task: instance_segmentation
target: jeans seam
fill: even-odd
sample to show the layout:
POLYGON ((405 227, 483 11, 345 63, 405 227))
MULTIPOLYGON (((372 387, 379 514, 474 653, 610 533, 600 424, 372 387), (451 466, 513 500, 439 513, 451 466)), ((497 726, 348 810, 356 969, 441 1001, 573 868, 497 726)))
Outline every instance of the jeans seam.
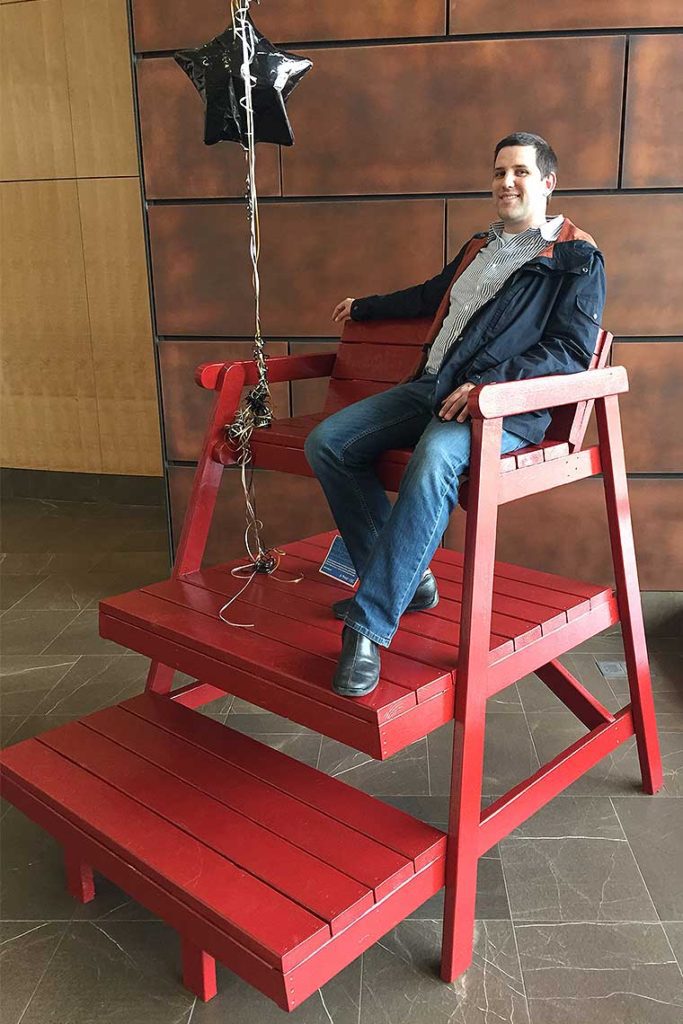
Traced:
MULTIPOLYGON (((375 425, 349 439, 340 451, 340 462, 358 495, 359 502, 365 513, 371 529, 376 539, 379 535, 379 533, 361 487, 357 482, 351 470, 346 463, 345 458, 346 453, 351 445, 369 436, 380 429, 387 429, 406 421, 404 416, 400 416, 388 422, 384 422, 380 425, 375 425)), ((420 412, 414 414, 413 418, 419 417, 420 412)))

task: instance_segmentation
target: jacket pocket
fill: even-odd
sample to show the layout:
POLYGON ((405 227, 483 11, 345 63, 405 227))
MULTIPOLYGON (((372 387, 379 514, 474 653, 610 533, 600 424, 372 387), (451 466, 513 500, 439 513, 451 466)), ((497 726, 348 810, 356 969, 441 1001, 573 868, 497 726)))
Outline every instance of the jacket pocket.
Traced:
POLYGON ((594 324, 599 325, 600 311, 600 306, 596 299, 592 298, 590 295, 578 294, 576 298, 576 306, 579 311, 591 320, 594 324))

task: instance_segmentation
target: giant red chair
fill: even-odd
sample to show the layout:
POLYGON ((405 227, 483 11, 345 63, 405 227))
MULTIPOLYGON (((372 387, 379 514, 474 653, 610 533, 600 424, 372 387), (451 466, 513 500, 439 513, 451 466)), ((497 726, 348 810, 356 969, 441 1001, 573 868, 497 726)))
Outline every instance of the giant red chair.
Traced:
MULTIPOLYGON (((216 957, 288 1010, 294 1007, 446 884, 442 976, 450 982, 471 962, 478 859, 492 846, 634 734, 646 793, 655 793, 662 779, 633 543, 618 404, 628 387, 625 369, 607 367, 611 335, 597 330, 592 368, 582 373, 477 387, 468 396, 473 438, 469 479, 460 492, 467 514, 464 552, 439 549, 432 562, 442 599, 436 609, 405 618, 382 662, 381 682, 373 693, 352 701, 331 691, 342 623, 334 619, 329 605, 349 591, 317 573, 332 533, 286 543, 282 567, 305 577, 297 585, 259 574, 229 611, 253 629, 234 629, 219 619, 219 608, 244 584, 229 572, 234 564, 201 567, 223 470, 236 462, 224 429, 233 419, 244 387, 257 381, 252 362, 214 363, 198 368, 197 383, 216 392, 171 579, 101 602, 101 635, 151 658, 146 694, 8 749, 2 755, 3 793, 65 844, 69 888, 81 900, 93 898, 93 867, 111 878, 181 932, 185 983, 205 1000, 215 992, 216 957), (449 818, 446 834, 192 711, 227 691, 382 759, 455 719, 449 818), (495 552, 498 506, 601 473, 617 588, 496 562, 495 552), (483 810, 481 800, 486 700, 533 671, 578 718, 586 734, 483 810), (621 620, 631 701, 614 715, 557 660, 562 654, 621 620), (500 457, 502 417, 544 408, 555 410, 544 442, 500 457), (584 449, 583 442, 593 404, 597 415, 598 443, 584 449), (176 669, 197 681, 172 691, 176 669)), ((254 466, 310 476, 302 445, 320 418, 359 398, 387 388, 407 374, 435 323, 418 320, 346 324, 337 354, 271 358, 268 365, 271 383, 330 376, 323 412, 284 419, 253 435, 254 466)), ((387 488, 396 489, 411 452, 389 450, 376 466, 387 488)))

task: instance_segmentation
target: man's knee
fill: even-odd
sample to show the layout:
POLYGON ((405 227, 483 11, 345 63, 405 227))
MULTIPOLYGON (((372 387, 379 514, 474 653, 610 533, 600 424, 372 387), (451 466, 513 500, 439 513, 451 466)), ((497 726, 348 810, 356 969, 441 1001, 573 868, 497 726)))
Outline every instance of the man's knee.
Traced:
POLYGON ((314 469, 322 460, 339 457, 333 434, 329 427, 329 418, 318 424, 307 436, 304 445, 304 452, 309 465, 314 469))

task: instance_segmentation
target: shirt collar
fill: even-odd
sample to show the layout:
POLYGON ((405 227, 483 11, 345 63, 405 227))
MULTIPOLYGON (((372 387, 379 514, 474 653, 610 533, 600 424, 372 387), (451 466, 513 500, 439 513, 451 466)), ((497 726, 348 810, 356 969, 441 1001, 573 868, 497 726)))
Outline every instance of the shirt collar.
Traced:
MULTIPOLYGON (((537 228, 531 228, 521 234, 526 235, 531 232, 538 232, 541 238, 548 242, 554 241, 559 233, 565 218, 560 214, 552 218, 548 218, 544 224, 537 228)), ((496 221, 490 225, 488 233, 488 242, 492 241, 496 238, 501 239, 503 230, 503 221, 496 221)))

